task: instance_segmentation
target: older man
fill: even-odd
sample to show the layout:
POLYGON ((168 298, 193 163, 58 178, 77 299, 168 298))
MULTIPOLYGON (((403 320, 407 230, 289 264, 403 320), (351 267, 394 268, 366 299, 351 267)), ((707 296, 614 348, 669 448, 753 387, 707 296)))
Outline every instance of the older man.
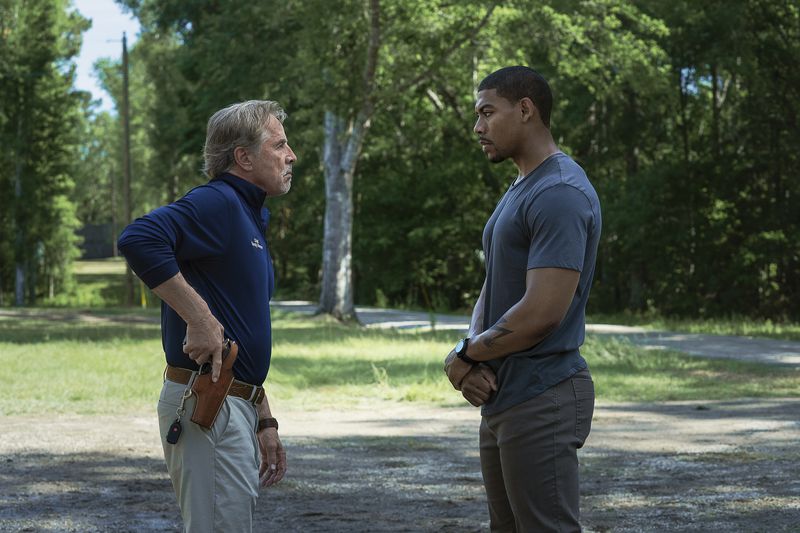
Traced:
POLYGON ((162 299, 162 339, 168 365, 158 405, 159 424, 166 463, 181 510, 185 531, 252 531, 252 518, 259 487, 280 482, 286 470, 286 456, 278 435, 278 423, 272 414, 262 386, 270 366, 271 332, 269 302, 274 288, 274 273, 265 235, 269 213, 263 205, 266 198, 285 194, 291 188, 292 166, 297 159, 289 145, 282 125, 286 115, 275 101, 249 101, 231 105, 215 113, 208 122, 204 156, 208 183, 191 190, 185 197, 135 220, 121 234, 118 247, 138 276, 162 299), (210 363, 213 382, 219 380, 225 339, 235 340, 239 350, 232 369, 235 380, 210 430, 190 421, 197 400, 190 388, 203 364, 210 363))

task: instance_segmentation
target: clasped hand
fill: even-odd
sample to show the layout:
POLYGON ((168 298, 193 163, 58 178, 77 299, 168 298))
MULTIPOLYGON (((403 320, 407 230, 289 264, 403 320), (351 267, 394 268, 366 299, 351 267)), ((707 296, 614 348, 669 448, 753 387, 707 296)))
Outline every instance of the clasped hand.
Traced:
POLYGON ((456 356, 455 351, 451 351, 445 359, 445 372, 454 388, 462 392, 462 396, 471 404, 476 407, 483 405, 497 388, 496 374, 487 366, 482 364, 472 365, 463 361, 456 356))

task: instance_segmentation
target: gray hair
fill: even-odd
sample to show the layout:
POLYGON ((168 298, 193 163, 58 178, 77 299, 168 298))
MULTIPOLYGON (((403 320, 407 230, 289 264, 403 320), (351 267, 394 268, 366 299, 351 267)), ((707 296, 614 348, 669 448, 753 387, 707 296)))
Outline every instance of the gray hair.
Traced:
POLYGON ((239 146, 253 151, 266 141, 267 135, 266 127, 271 117, 275 117, 282 123, 287 117, 286 113, 277 102, 268 100, 250 100, 243 102, 232 104, 218 111, 211 116, 207 125, 207 134, 204 149, 204 171, 209 178, 214 178, 231 169, 234 164, 234 150, 239 146))

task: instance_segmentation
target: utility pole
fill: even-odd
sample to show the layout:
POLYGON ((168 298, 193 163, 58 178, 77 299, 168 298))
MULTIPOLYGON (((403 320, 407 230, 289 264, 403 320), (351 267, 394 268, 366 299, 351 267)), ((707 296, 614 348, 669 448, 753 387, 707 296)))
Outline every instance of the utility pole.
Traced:
MULTIPOLYGON (((127 226, 132 220, 131 175, 130 140, 129 105, 129 89, 128 62, 127 41, 125 32, 123 32, 122 45, 123 89, 122 114, 123 128, 123 162, 124 182, 123 186, 124 204, 124 217, 123 224, 127 226)), ((134 283, 133 274, 130 266, 126 264, 126 279, 125 300, 126 306, 133 306, 134 302, 134 283)))

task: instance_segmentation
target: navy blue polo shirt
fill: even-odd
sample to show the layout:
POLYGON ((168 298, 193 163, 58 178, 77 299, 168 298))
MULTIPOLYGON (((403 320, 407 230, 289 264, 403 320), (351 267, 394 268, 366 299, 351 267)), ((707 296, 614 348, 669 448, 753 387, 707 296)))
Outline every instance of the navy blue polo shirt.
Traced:
MULTIPOLYGON (((239 344, 238 356, 233 368, 235 378, 259 386, 265 379, 269 368, 271 353, 271 328, 269 304, 274 288, 274 272, 265 237, 270 212, 263 206, 266 195, 259 187, 232 174, 224 174, 203 185, 195 188, 174 203, 159 208, 131 223, 121 234, 117 246, 136 274, 152 289, 176 275, 179 271, 207 304, 211 312, 224 328, 226 336, 239 344)), ((166 304, 161 303, 162 340, 167 362, 171 365, 196 370, 197 366, 182 350, 187 325, 180 316, 166 304)))

